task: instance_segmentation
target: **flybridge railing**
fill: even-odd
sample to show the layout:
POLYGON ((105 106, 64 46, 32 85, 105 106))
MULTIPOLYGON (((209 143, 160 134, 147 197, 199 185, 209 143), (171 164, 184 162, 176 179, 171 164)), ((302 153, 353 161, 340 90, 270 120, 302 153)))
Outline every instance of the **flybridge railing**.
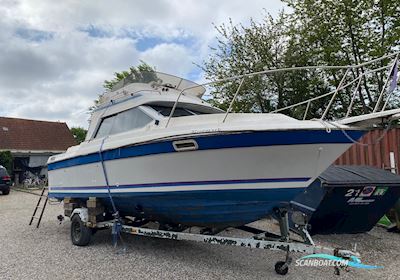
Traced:
MULTIPOLYGON (((400 51, 399 51, 392 54, 386 55, 370 61, 356 65, 336 66, 309 66, 295 67, 276 69, 272 69, 235 76, 209 82, 198 85, 185 88, 181 90, 174 104, 166 124, 167 127, 175 111, 181 96, 187 90, 202 86, 209 86, 214 84, 240 80, 239 84, 222 121, 223 124, 226 120, 228 115, 232 110, 234 103, 238 96, 242 86, 246 78, 261 75, 266 75, 281 72, 307 70, 317 69, 324 70, 337 70, 346 69, 345 73, 336 89, 325 94, 288 106, 271 111, 270 113, 275 113, 301 106, 306 104, 306 108, 302 119, 305 120, 311 104, 314 101, 328 96, 332 96, 320 119, 320 120, 324 120, 326 117, 340 91, 352 85, 357 82, 356 88, 351 96, 351 100, 346 112, 346 119, 350 115, 358 91, 362 81, 365 76, 375 72, 381 71, 386 69, 390 69, 387 76, 385 83, 380 93, 377 101, 373 110, 373 113, 377 112, 384 96, 392 74, 397 76, 397 71, 394 71, 400 55, 400 51), (353 70, 364 67, 388 58, 393 58, 394 56, 393 62, 387 65, 366 71, 362 71, 362 73, 352 80, 345 84, 346 79, 351 70, 353 70)), ((393 92, 392 90, 388 95, 381 111, 384 111, 393 92)))

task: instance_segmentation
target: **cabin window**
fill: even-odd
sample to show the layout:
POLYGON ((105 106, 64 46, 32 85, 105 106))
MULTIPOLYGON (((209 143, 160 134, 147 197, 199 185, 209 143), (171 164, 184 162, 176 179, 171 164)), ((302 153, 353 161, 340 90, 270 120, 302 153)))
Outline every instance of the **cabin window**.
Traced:
POLYGON ((103 119, 98 130, 96 135, 95 138, 101 138, 106 136, 110 134, 109 133, 115 117, 115 115, 103 119))
MULTIPOLYGON (((189 116, 194 115, 205 114, 204 112, 200 112, 195 110, 191 110, 191 109, 177 107, 174 112, 173 117, 189 116)), ((152 105, 147 105, 150 107, 154 110, 158 112, 160 114, 166 117, 168 117, 170 114, 172 109, 173 108, 168 106, 152 105)))
POLYGON ((100 138, 105 136, 119 133, 143 127, 153 121, 153 119, 147 115, 141 110, 138 108, 134 108, 129 110, 121 112, 115 115, 104 118, 101 123, 95 138, 100 138))
POLYGON ((117 115, 114 123, 111 130, 110 134, 114 134, 123 132, 131 130, 136 128, 140 128, 145 126, 152 121, 152 118, 151 118, 138 108, 135 108, 122 112, 117 115))

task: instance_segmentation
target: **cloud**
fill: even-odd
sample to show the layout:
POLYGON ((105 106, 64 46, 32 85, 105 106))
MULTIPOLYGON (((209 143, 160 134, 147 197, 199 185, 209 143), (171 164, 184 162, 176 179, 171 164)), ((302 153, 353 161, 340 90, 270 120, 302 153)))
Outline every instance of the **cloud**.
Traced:
POLYGON ((209 51, 208 45, 214 43, 215 31, 212 24, 221 24, 231 18, 236 23, 246 23, 251 18, 262 18, 264 8, 273 15, 284 6, 277 0, 270 1, 254 0, 244 2, 240 0, 222 1, 167 0, 105 1, 0 0, 0 51, 0 98, 1 102, 0 115, 25 118, 66 121, 71 126, 87 126, 86 110, 103 90, 102 86, 103 80, 112 78, 114 72, 124 70, 142 60, 155 66, 157 70, 193 79, 201 79, 201 72, 192 62, 199 63, 206 58, 209 51))
POLYGON ((179 76, 185 76, 193 67, 192 61, 195 59, 189 51, 184 46, 173 43, 163 43, 156 46, 141 53, 140 58, 144 61, 151 65, 156 65, 158 71, 173 74, 179 76))

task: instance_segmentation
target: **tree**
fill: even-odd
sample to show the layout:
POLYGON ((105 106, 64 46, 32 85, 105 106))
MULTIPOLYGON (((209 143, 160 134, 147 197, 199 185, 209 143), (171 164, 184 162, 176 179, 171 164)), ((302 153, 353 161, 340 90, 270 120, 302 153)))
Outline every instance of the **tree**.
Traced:
POLYGON ((155 74, 155 68, 152 67, 143 61, 139 61, 142 62, 136 67, 130 67, 128 71, 116 72, 114 74, 114 78, 111 80, 105 80, 103 84, 103 86, 106 90, 111 91, 112 91, 115 86, 121 81, 127 78, 129 82, 141 82, 146 83, 157 80, 157 76, 155 74))
MULTIPOLYGON (((305 0, 284 0, 293 10, 291 20, 298 23, 296 29, 304 39, 303 42, 306 47, 312 48, 315 56, 319 58, 319 63, 340 65, 359 64, 394 52, 400 41, 400 12, 397 1, 389 0, 370 1, 366 0, 357 1, 351 0, 342 0, 338 1, 320 0, 315 1, 305 0)), ((359 101, 358 106, 364 112, 375 105, 377 98, 383 87, 384 81, 388 74, 386 70, 369 75, 363 77, 361 86, 358 90, 359 101)), ((366 66, 353 70, 351 74, 353 78, 367 71, 366 66)), ((331 84, 337 85, 341 78, 331 73, 329 79, 331 84)), ((389 63, 388 59, 371 66, 374 67, 383 66, 389 63)), ((344 106, 348 101, 349 94, 344 94, 342 102, 344 106)))
POLYGON ((10 151, 0 151, 0 165, 4 166, 7 170, 10 175, 12 172, 12 162, 13 160, 12 155, 10 151))
MULTIPOLYGON (((202 67, 208 79, 215 80, 247 73, 263 71, 263 70, 297 66, 311 65, 315 64, 315 59, 307 49, 300 47, 302 38, 294 31, 295 27, 290 21, 288 15, 282 12, 275 20, 267 14, 262 22, 258 23, 251 19, 250 27, 234 26, 231 21, 216 28, 219 35, 217 47, 212 49, 212 54, 202 67)), ((302 72, 283 72, 266 75, 253 76, 245 79, 239 96, 233 107, 234 112, 266 112, 292 104, 317 95, 323 94, 329 91, 329 85, 323 80, 318 78, 314 71, 302 72)), ((217 106, 223 109, 227 109, 238 87, 238 81, 228 84, 216 84, 210 93, 213 97, 212 102, 217 106)), ((294 110, 290 110, 287 114, 299 117, 305 109, 301 107, 301 112, 294 110)), ((310 113, 321 109, 321 105, 317 101, 310 109, 310 113)))
MULTIPOLYGON (((218 35, 216 47, 211 48, 211 54, 202 66, 208 79, 215 80, 237 75, 271 69, 299 66, 320 65, 344 65, 359 64, 387 54, 393 53, 400 42, 400 10, 395 0, 368 1, 340 0, 336 1, 324 0, 283 0, 291 9, 290 13, 281 12, 275 19, 266 13, 261 22, 251 21, 249 26, 233 25, 231 21, 216 28, 218 35)), ((308 70, 285 72, 246 78, 239 96, 233 108, 235 112, 251 111, 256 112, 266 112, 315 97, 334 90, 338 85, 344 74, 344 70, 308 70)), ((358 90, 358 98, 353 112, 359 113, 370 111, 374 106, 388 74, 387 70, 364 76, 361 86, 358 90)), ((238 86, 239 80, 228 84, 215 84, 211 90, 212 101, 215 105, 223 109, 227 109, 238 86)), ((344 116, 352 91, 350 87, 341 91, 328 117, 331 118, 344 116)), ((330 99, 326 97, 310 104, 308 117, 320 117, 330 99)), ((368 71, 369 67, 362 67, 351 71, 346 80, 347 82, 368 71)), ((301 117, 305 110, 304 106, 285 111, 290 116, 301 117)), ((370 66, 374 68, 386 65, 390 62, 386 60, 370 66)))
POLYGON ((72 127, 70 130, 77 142, 80 143, 84 141, 86 137, 87 132, 88 131, 81 127, 72 127))
POLYGON ((94 105, 89 108, 90 112, 97 108, 102 96, 106 93, 117 89, 119 83, 123 84, 137 82, 148 83, 152 81, 156 81, 158 80, 157 76, 155 72, 155 67, 150 66, 145 61, 140 61, 140 64, 136 67, 130 67, 129 70, 114 73, 114 78, 110 80, 105 80, 103 84, 103 88, 107 91, 104 93, 100 94, 96 100, 94 101, 94 105))
MULTIPOLYGON (((278 21, 267 15, 263 22, 258 23, 251 19, 249 28, 242 25, 234 26, 230 20, 228 24, 223 24, 215 28, 218 33, 218 46, 211 49, 212 54, 202 67, 205 73, 206 78, 213 80, 217 80, 252 72, 264 71, 264 67, 271 68, 281 67, 283 64, 282 57, 283 49, 287 38, 285 35, 284 16, 282 13, 278 21)), ((266 112, 276 107, 276 104, 281 103, 282 99, 279 94, 282 87, 282 80, 280 75, 275 75, 272 81, 267 80, 265 76, 255 76, 244 80, 238 100, 234 105, 233 110, 237 112, 245 112, 249 111, 258 112, 266 112), (278 96, 274 95, 278 92, 278 96)), ((239 80, 231 83, 226 83, 216 84, 211 92, 214 105, 226 110, 229 106, 239 84, 239 80)))

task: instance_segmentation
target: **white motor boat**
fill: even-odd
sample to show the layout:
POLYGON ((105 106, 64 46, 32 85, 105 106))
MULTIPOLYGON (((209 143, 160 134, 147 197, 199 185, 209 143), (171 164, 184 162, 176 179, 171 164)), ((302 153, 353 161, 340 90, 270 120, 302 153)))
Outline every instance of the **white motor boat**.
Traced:
MULTIPOLYGON (((190 226, 218 227, 239 226, 261 219, 271 214, 275 208, 286 207, 292 199, 312 182, 365 132, 363 128, 351 126, 351 118, 333 122, 322 120, 298 120, 279 113, 229 113, 213 107, 201 98, 205 91, 204 87, 174 76, 154 72, 143 76, 139 82, 134 76, 123 80, 114 89, 103 96, 97 109, 93 111, 86 140, 78 146, 71 147, 63 154, 53 156, 48 160, 49 178, 49 196, 57 199, 72 198, 84 202, 90 197, 97 197, 106 207, 106 211, 113 212, 113 204, 121 215, 138 217, 167 224, 180 224, 190 226)), ((376 118, 383 119, 398 114, 399 110, 392 110, 373 115, 365 115, 356 119, 357 124, 376 118)))

